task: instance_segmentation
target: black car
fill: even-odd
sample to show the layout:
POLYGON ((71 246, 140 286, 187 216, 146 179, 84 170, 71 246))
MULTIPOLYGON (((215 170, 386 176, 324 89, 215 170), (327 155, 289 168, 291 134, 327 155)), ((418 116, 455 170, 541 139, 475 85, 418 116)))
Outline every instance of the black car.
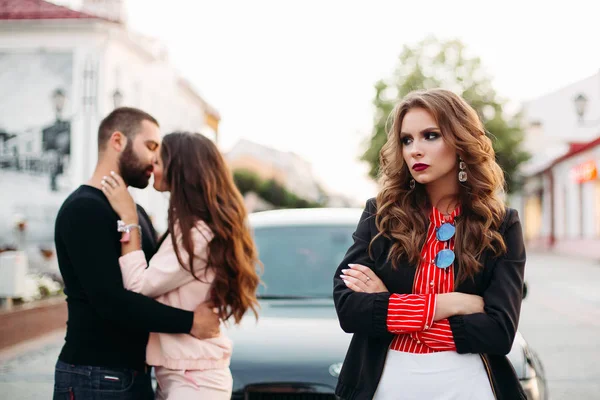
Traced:
MULTIPOLYGON (((250 221, 261 260, 264 265, 263 285, 259 290, 261 310, 259 320, 247 316, 241 325, 228 328, 227 333, 234 343, 231 366, 234 382, 232 398, 241 400, 310 399, 318 400, 335 399, 334 390, 351 337, 340 329, 332 298, 332 274, 352 242, 352 234, 363 210, 357 209, 304 209, 300 210, 277 210, 251 214, 250 221)), ((509 357, 530 400, 547 400, 547 393, 543 370, 540 361, 518 333, 509 357)))

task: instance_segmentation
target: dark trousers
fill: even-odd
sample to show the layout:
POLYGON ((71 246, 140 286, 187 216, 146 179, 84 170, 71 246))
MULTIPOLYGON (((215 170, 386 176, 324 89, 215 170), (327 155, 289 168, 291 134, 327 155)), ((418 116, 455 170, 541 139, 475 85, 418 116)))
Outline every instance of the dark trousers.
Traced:
POLYGON ((58 360, 55 369, 54 400, 154 400, 151 378, 149 371, 139 371, 122 368, 108 368, 91 366, 71 365, 58 360))

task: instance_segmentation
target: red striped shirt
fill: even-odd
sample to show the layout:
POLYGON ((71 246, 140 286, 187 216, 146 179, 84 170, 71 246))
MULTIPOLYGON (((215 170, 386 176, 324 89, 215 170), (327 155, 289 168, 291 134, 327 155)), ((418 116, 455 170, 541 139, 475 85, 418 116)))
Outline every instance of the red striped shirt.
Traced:
POLYGON ((444 269, 436 267, 433 261, 439 251, 446 248, 454 249, 454 237, 447 242, 439 242, 436 237, 436 230, 445 222, 453 223, 455 218, 460 212, 460 206, 448 218, 436 209, 432 208, 430 215, 430 222, 425 243, 421 252, 421 262, 415 275, 412 294, 392 294, 389 301, 388 310, 387 326, 389 331, 397 335, 392 342, 390 348, 397 351, 413 353, 431 353, 441 351, 456 351, 455 344, 448 320, 433 321, 436 307, 436 294, 452 292, 454 288, 454 265, 444 269))

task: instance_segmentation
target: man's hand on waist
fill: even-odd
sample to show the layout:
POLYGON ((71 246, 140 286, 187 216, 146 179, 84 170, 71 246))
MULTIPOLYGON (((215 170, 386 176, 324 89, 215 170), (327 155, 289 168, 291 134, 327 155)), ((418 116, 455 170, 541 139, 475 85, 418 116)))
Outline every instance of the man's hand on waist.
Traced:
POLYGON ((220 335, 220 320, 218 315, 214 312, 213 307, 208 303, 206 302, 199 305, 195 310, 192 328, 190 333, 195 337, 199 339, 205 339, 217 337, 220 335))

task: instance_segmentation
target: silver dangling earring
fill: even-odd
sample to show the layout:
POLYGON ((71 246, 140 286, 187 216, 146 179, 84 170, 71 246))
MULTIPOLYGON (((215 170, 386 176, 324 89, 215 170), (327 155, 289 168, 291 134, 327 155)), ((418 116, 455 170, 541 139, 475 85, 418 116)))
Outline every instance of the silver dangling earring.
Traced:
POLYGON ((411 179, 409 182, 409 186, 411 190, 414 190, 416 185, 416 183, 414 179, 411 179))
POLYGON ((459 168, 460 170, 458 174, 458 180, 462 183, 466 182, 468 178, 466 170, 466 164, 459 156, 459 168))

